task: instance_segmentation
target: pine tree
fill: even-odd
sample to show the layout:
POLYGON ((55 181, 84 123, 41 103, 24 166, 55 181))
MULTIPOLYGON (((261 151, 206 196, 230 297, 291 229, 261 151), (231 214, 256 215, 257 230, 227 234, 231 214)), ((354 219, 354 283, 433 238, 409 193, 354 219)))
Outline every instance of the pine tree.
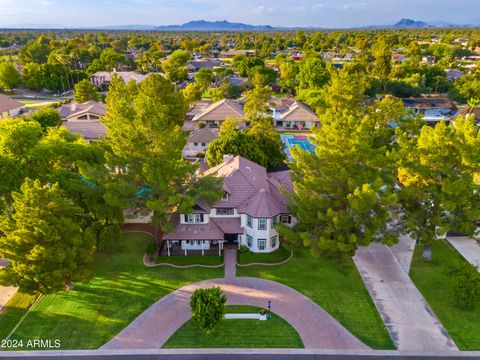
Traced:
POLYGON ((19 193, 13 193, 13 202, 12 207, 0 221, 0 229, 6 235, 0 238, 0 256, 10 259, 11 263, 0 275, 0 281, 5 284, 19 286, 29 290, 46 294, 64 290, 72 286, 72 282, 89 280, 93 274, 93 255, 95 251, 95 243, 93 239, 83 233, 80 224, 84 214, 82 209, 74 204, 56 184, 51 185, 43 185, 38 181, 26 179, 19 193))
POLYGON ((476 176, 480 170, 480 139, 472 118, 464 119, 460 117, 455 120, 455 125, 448 125, 443 122, 437 124, 434 129, 425 125, 419 134, 412 134, 409 130, 398 135, 399 148, 391 155, 398 165, 398 181, 401 186, 400 199, 406 211, 408 232, 425 247, 425 258, 430 251, 430 246, 433 241, 450 231, 458 231, 472 236, 477 228, 475 223, 480 217, 480 188, 476 176))

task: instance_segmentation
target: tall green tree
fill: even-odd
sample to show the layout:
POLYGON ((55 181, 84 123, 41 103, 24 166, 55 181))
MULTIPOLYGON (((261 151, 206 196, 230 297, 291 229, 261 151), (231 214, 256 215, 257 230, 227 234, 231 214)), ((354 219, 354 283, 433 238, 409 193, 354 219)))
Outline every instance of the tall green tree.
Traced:
POLYGON ((480 139, 472 118, 464 119, 460 117, 455 120, 455 125, 448 125, 442 122, 433 127, 424 126, 419 134, 406 131, 398 135, 399 149, 393 153, 393 158, 398 164, 398 181, 401 186, 400 199, 406 211, 406 219, 407 231, 424 246, 426 259, 431 253, 430 245, 433 241, 450 231, 459 231, 468 235, 473 235, 477 228, 475 222, 480 216, 480 187, 476 178, 480 170, 480 155, 479 151, 480 139))
POLYGON ((190 54, 186 51, 177 50, 171 54, 169 58, 161 65, 168 79, 173 82, 183 81, 187 78, 188 72, 186 65, 190 58, 190 54))
POLYGON ((209 202, 217 200, 220 193, 219 180, 215 178, 194 176, 196 165, 183 159, 182 151, 186 143, 186 134, 181 130, 187 109, 183 96, 178 92, 170 81, 159 75, 152 75, 137 85, 133 83, 126 84, 118 77, 113 78, 107 100, 107 111, 104 121, 107 128, 108 139, 107 164, 112 171, 108 173, 107 192, 105 196, 111 203, 124 208, 133 207, 144 213, 153 213, 153 221, 161 231, 168 231, 171 225, 170 221, 172 214, 178 211, 189 213, 196 199, 202 198, 209 202))
POLYGON ((84 103, 90 101, 99 101, 99 97, 97 89, 89 80, 85 79, 75 85, 73 94, 74 96, 74 101, 78 103, 84 103))
POLYGON ((309 56, 305 58, 300 64, 299 71, 297 77, 299 84, 299 89, 320 89, 328 82, 329 78, 329 74, 325 63, 322 58, 309 56))
POLYGON ((0 62, 0 87, 6 90, 11 91, 19 85, 21 81, 20 75, 16 69, 11 63, 5 62, 0 62))
POLYGON ((212 70, 207 68, 201 68, 195 76, 195 80, 197 84, 199 84, 205 91, 211 85, 214 79, 214 75, 212 70))
POLYGON ((51 185, 43 185, 38 181, 26 179, 19 193, 13 193, 13 202, 12 207, 0 221, 0 229, 6 235, 0 238, 0 256, 10 259, 11 265, 7 266, 0 275, 0 282, 5 284, 14 285, 45 294, 61 291, 72 286, 73 281, 83 281, 91 279, 93 275, 93 255, 95 251, 95 241, 83 233, 80 224, 83 213, 82 209, 74 204, 56 184, 51 185))
POLYGON ((290 92, 291 92, 295 89, 296 83, 296 78, 298 70, 296 65, 292 62, 285 62, 281 64, 279 68, 280 72, 280 76, 279 85, 284 89, 290 92))

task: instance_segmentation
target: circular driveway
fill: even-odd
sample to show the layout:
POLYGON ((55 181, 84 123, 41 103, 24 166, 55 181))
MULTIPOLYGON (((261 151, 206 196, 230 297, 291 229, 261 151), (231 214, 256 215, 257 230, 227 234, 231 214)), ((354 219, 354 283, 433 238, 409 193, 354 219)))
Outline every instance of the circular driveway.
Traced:
POLYGON ((181 288, 164 297, 154 304, 100 349, 160 349, 176 330, 191 318, 191 312, 189 304, 191 295, 196 289, 217 286, 227 295, 227 305, 248 305, 266 308, 269 299, 272 303, 272 311, 290 323, 296 330, 300 336, 306 348, 364 350, 369 349, 336 321, 332 316, 311 300, 295 290, 279 283, 258 278, 241 277, 232 279, 215 279, 194 283, 181 288))

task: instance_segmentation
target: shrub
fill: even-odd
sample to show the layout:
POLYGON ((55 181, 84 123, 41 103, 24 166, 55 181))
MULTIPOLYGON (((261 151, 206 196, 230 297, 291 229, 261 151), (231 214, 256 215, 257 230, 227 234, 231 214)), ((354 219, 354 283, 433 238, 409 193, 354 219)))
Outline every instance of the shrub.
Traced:
POLYGON ((158 250, 158 247, 156 243, 154 242, 150 242, 147 246, 146 251, 147 255, 152 256, 156 255, 158 250))
POLYGON ((243 245, 241 247, 240 245, 239 252, 242 253, 247 253, 249 252, 249 248, 247 246, 243 245))
POLYGON ((468 263, 456 263, 450 265, 446 271, 446 274, 452 277, 454 284, 452 290, 453 298, 457 306, 468 309, 473 309, 478 302, 480 295, 480 274, 475 266, 468 263))
POLYGON ((213 288, 201 289, 197 289, 192 295, 190 302, 192 317, 197 324, 208 333, 209 332, 214 329, 223 318, 225 313, 225 304, 227 300, 226 296, 221 291, 220 287, 211 287, 213 288))

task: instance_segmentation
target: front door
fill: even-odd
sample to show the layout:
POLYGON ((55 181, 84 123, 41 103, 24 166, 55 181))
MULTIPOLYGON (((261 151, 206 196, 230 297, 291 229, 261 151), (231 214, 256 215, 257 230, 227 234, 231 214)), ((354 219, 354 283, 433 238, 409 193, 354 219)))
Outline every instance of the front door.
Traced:
POLYGON ((225 244, 227 245, 231 244, 230 245, 236 244, 238 240, 238 235, 236 234, 224 234, 224 236, 225 244))

